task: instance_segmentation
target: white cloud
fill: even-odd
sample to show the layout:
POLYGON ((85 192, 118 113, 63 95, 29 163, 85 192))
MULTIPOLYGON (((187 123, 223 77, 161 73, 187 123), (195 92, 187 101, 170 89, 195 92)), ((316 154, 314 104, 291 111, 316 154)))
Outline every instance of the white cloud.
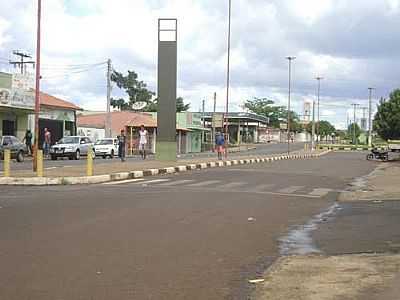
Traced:
MULTIPOLYGON (((302 112, 304 101, 315 99, 316 87, 315 75, 324 76, 321 86, 322 107, 331 122, 338 124, 346 123, 346 110, 352 102, 366 103, 367 87, 371 85, 377 87, 376 97, 384 96, 397 85, 400 74, 400 40, 397 33, 400 17, 400 0, 367 0, 363 1, 327 0, 233 0, 232 13, 232 43, 230 109, 239 111, 245 100, 254 97, 267 97, 275 100, 278 105, 287 105, 287 61, 283 58, 287 55, 298 56, 293 66, 293 83, 292 106, 298 113, 302 112)), ((152 90, 156 92, 157 36, 157 18, 162 17, 178 17, 178 94, 191 104, 192 109, 197 111, 201 105, 201 100, 206 98, 206 110, 212 110, 212 95, 216 91, 218 95, 217 110, 225 110, 226 88, 227 3, 223 1, 200 0, 112 0, 49 0, 43 2, 43 36, 42 40, 43 86, 47 91, 74 101, 86 108, 99 110, 105 107, 105 66, 87 67, 86 73, 84 67, 62 67, 66 65, 89 64, 112 58, 115 69, 120 71, 135 70, 152 90)), ((0 58, 8 58, 13 49, 24 49, 34 53, 35 47, 36 13, 36 1, 9 0, 0 2, 0 58)), ((114 89, 113 94, 118 96, 122 93, 114 89)))
POLYGON ((3 48, 6 42, 9 41, 10 38, 6 33, 9 27, 9 23, 8 21, 0 17, 0 49, 3 48))
POLYGON ((327 13, 332 10, 334 1, 338 0, 286 0, 286 4, 290 12, 300 19, 308 25, 311 25, 321 18, 327 13))

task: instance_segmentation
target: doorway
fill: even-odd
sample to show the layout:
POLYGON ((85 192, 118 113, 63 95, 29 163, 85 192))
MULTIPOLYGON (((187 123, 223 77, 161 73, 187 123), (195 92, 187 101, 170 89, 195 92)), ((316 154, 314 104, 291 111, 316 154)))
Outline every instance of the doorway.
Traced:
POLYGON ((4 136, 8 135, 15 136, 16 130, 16 122, 14 121, 7 120, 3 120, 2 125, 2 129, 3 127, 2 133, 4 136))

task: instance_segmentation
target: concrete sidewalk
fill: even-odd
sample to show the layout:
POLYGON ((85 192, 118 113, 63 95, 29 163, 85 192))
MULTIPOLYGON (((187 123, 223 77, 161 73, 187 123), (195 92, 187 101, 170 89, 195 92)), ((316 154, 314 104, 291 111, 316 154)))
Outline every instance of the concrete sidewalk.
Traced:
POLYGON ((294 152, 289 155, 285 154, 273 155, 253 156, 245 157, 241 156, 229 155, 228 160, 218 161, 214 158, 200 158, 196 160, 190 159, 171 162, 155 161, 131 161, 123 162, 117 161, 114 163, 103 163, 99 160, 94 160, 94 176, 86 176, 86 166, 72 166, 60 168, 46 169, 43 177, 34 177, 37 175, 30 170, 26 170, 16 171, 11 173, 13 177, 0 177, 0 185, 51 185, 82 184, 99 183, 118 180, 130 179, 160 174, 181 172, 198 169, 202 169, 235 165, 240 164, 247 164, 263 162, 271 162, 276 160, 309 158, 318 157, 326 153, 320 151, 312 153, 302 151, 294 152))
POLYGON ((356 179, 351 185, 349 189, 340 195, 339 201, 368 201, 377 200, 381 201, 390 200, 400 200, 400 187, 399 183, 400 173, 400 161, 389 161, 391 162, 380 163, 374 171, 366 176, 356 179))
POLYGON ((290 299, 313 300, 325 299, 384 300, 395 300, 400 299, 400 248, 398 226, 400 191, 398 180, 400 173, 400 166, 398 162, 379 163, 374 171, 367 175, 356 179, 350 184, 348 189, 340 194, 338 205, 339 209, 335 214, 321 221, 316 232, 313 236, 313 242, 317 245, 320 253, 304 255, 283 256, 268 269, 260 279, 253 298, 258 300, 275 299, 290 299))

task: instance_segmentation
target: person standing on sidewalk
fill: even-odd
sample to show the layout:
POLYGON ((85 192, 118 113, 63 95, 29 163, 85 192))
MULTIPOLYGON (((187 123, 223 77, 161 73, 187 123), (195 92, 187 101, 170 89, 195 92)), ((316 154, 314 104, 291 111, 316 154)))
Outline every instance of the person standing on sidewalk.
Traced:
POLYGON ((117 136, 119 148, 118 149, 118 155, 123 163, 125 160, 125 158, 126 138, 124 130, 121 130, 121 132, 119 136, 117 136))
POLYGON ((144 126, 145 125, 141 125, 141 127, 139 133, 139 151, 142 157, 142 159, 146 159, 146 148, 148 137, 148 133, 144 126))
POLYGON ((30 130, 28 129, 25 134, 23 141, 24 141, 28 151, 28 154, 31 156, 33 154, 32 147, 32 134, 30 130))
POLYGON ((225 140, 223 134, 219 132, 218 132, 215 139, 215 143, 217 148, 217 153, 219 161, 220 160, 222 160, 223 153, 224 149, 225 140))
POLYGON ((51 133, 46 127, 44 130, 44 142, 43 146, 44 154, 46 157, 48 156, 51 144, 51 133))

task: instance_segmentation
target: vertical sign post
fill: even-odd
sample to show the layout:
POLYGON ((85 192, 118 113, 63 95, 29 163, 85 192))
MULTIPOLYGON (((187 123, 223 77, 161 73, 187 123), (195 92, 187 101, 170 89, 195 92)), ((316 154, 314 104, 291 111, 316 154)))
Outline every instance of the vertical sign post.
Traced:
POLYGON ((177 19, 158 19, 158 26, 158 99, 157 133, 156 156, 157 160, 168 161, 175 161, 177 154, 176 131, 176 111, 177 67, 177 19))

